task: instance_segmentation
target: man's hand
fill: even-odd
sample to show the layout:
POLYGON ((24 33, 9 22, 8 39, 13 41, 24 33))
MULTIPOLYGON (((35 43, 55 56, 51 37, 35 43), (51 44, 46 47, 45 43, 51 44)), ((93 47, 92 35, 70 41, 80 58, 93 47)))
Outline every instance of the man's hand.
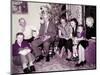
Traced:
POLYGON ((45 36, 41 39, 44 41, 48 40, 50 37, 49 35, 43 35, 45 36))
POLYGON ((35 39, 34 40, 39 38, 41 37, 37 36, 33 38, 35 39))
POLYGON ((25 48, 24 49, 19 51, 19 54, 24 55, 24 56, 31 52, 31 50, 27 47, 25 48))

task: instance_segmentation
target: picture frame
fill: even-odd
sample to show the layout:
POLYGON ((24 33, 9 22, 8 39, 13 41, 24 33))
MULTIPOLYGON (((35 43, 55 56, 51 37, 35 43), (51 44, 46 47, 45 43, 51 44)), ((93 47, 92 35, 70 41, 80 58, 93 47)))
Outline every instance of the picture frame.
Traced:
MULTIPOLYGON (((12 26, 11 35, 11 45, 12 47, 16 40, 16 34, 20 31, 18 31, 20 28, 19 24, 19 20, 20 18, 24 18, 26 20, 26 24, 33 25, 33 28, 35 28, 35 30, 33 30, 33 35, 35 35, 34 32, 39 31, 44 18, 44 14, 48 14, 49 12, 50 22, 52 19, 53 24, 57 26, 57 25, 61 23, 59 22, 62 16, 66 17, 68 23, 69 21, 70 23, 71 19, 76 18, 79 24, 80 27, 80 25, 84 26, 85 40, 88 41, 88 45, 86 49, 85 50, 85 56, 86 62, 85 64, 78 67, 75 66, 76 63, 80 61, 77 61, 80 59, 78 55, 78 60, 76 61, 73 60, 69 61, 68 60, 66 61, 67 54, 65 49, 64 46, 61 50, 61 53, 59 53, 58 44, 59 42, 59 38, 57 35, 55 41, 54 39, 55 43, 51 44, 49 48, 49 53, 51 53, 50 60, 50 62, 45 62, 45 51, 41 51, 43 53, 44 59, 43 59, 39 62, 35 63, 34 61, 34 65, 36 69, 35 73, 34 71, 29 73, 29 74, 40 73, 61 72, 68 71, 91 70, 96 69, 96 6, 92 5, 87 5, 75 4, 57 3, 38 2, 32 1, 11 1, 11 22, 12 26), (91 17, 93 18, 94 28, 93 32, 95 37, 93 37, 90 39, 87 38, 86 35, 87 37, 86 19, 88 16, 91 21, 91 17), (17 4, 18 6, 22 8, 25 3, 25 9, 15 10, 17 11, 13 10, 17 8, 17 6, 13 4, 17 4), (57 48, 58 50, 54 50, 57 48)), ((14 57, 12 53, 14 52, 13 49, 14 48, 11 48, 11 70, 12 74, 27 74, 23 72, 23 69, 20 62, 15 62, 13 61, 18 59, 18 61, 20 61, 21 60, 19 56, 17 59, 14 59, 14 57)), ((39 47, 41 50, 42 50, 41 47, 39 47)), ((36 34, 37 35, 33 37, 35 37, 38 35, 36 34)), ((35 58, 37 58, 36 57, 32 57, 35 58)), ((86 42, 85 45, 87 44, 86 42)), ((40 44, 38 45, 40 46, 40 44)), ((34 56, 34 52, 33 55, 34 56)))
POLYGON ((12 13, 17 14, 27 14, 28 12, 28 8, 27 5, 28 7, 27 2, 23 1, 24 2, 12 1, 12 13))

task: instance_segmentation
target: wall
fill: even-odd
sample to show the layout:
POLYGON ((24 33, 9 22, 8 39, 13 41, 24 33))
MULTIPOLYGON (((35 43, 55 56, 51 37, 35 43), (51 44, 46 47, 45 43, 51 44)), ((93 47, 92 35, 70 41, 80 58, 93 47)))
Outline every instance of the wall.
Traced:
POLYGON ((14 43, 16 36, 17 31, 19 28, 19 26, 18 19, 22 17, 25 18, 25 19, 27 23, 27 25, 32 25, 38 29, 36 30, 39 30, 40 24, 39 20, 40 22, 40 14, 39 16, 40 12, 40 6, 45 5, 42 3, 36 3, 28 2, 28 14, 12 14, 12 43, 14 43))
POLYGON ((82 23, 82 6, 80 5, 74 5, 68 4, 70 5, 66 5, 66 10, 69 10, 69 13, 67 14, 66 12, 66 17, 69 19, 74 18, 76 18, 80 26, 82 23), (69 18, 68 16, 67 16, 70 12, 69 18))
MULTIPOLYGON (((27 23, 27 25, 32 25, 36 28, 37 28, 38 31, 40 27, 40 14, 39 16, 40 12, 40 6, 47 4, 49 3, 38 3, 28 2, 28 13, 26 14, 12 14, 12 43, 14 43, 16 36, 17 30, 18 32, 19 26, 18 19, 22 17, 25 18, 25 19, 27 23)), ((66 9, 71 11, 71 18, 75 17, 75 19, 76 17, 79 23, 80 25, 82 21, 81 22, 82 18, 82 10, 80 9, 82 9, 80 5, 66 5, 66 9)))

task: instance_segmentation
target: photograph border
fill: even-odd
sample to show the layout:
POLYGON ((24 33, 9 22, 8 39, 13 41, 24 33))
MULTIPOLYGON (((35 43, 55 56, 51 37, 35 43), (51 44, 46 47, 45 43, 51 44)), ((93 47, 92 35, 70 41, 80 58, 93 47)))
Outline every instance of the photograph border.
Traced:
MULTIPOLYGON (((77 71, 91 70, 96 70, 97 68, 97 5, 92 5, 88 4, 90 5, 84 4, 75 4, 67 3, 63 3, 59 2, 61 3, 52 2, 48 2, 34 1, 25 1, 26 2, 39 3, 47 3, 60 4, 74 5, 78 5, 89 6, 95 6, 96 8, 96 65, 94 69, 80 69, 76 70, 78 69, 74 70, 65 70, 53 71, 43 72, 39 72, 29 73, 32 74, 45 73, 49 73, 60 72, 64 72, 77 71)), ((12 19, 13 21, 12 17, 12 13, 13 15, 12 10, 12 1, 23 1, 25 0, 11 0, 10 3, 10 20, 11 20, 10 24, 11 28, 10 33, 11 38, 10 39, 10 56, 11 54, 10 58, 11 56, 10 65, 10 73, 12 74, 12 75, 19 74, 25 74, 23 73, 14 73, 14 74, 11 73, 12 71, 11 72, 12 64, 11 66, 12 61, 12 35, 13 37, 12 30, 12 19)))

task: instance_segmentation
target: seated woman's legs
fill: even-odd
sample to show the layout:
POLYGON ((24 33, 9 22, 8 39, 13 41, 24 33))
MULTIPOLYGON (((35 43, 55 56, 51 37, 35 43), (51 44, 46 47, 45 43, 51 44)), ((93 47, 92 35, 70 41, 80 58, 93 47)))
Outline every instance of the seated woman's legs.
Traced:
POLYGON ((68 39, 70 40, 66 40, 65 45, 66 52, 68 56, 67 56, 66 60, 70 61, 72 56, 73 50, 72 52, 72 47, 73 43, 72 45, 72 39, 68 39))
POLYGON ((77 45, 74 45, 73 48, 73 57, 77 57, 78 56, 77 45))
POLYGON ((81 66, 82 64, 82 66, 86 63, 85 56, 85 49, 81 44, 79 45, 78 46, 78 50, 79 60, 77 64, 75 65, 77 66, 81 66))
POLYGON ((22 65, 24 73, 30 73, 31 71, 29 69, 27 63, 28 65, 28 61, 26 57, 27 56, 21 55, 20 55, 22 65))
POLYGON ((59 55, 61 52, 61 50, 64 45, 64 44, 66 40, 61 38, 60 38, 58 46, 59 50, 59 55))
POLYGON ((72 57, 73 55, 72 60, 74 61, 78 61, 79 60, 78 56, 78 52, 77 45, 73 45, 73 53, 72 57))
POLYGON ((35 57, 30 53, 29 52, 26 56, 28 60, 29 66, 31 71, 35 71, 35 68, 33 62, 35 61, 35 57))

